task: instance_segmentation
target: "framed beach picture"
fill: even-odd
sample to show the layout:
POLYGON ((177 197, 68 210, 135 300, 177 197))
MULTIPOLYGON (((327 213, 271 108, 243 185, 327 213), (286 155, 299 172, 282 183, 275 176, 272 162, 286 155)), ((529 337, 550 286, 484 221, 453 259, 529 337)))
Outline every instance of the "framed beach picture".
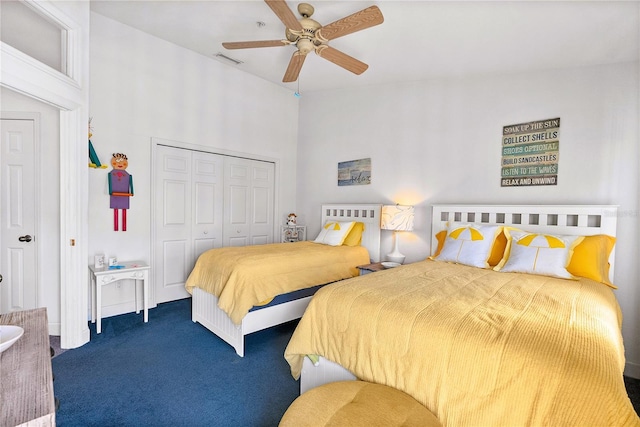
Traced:
POLYGON ((371 161, 370 157, 365 159, 353 160, 338 163, 338 186, 365 185, 371 184, 371 161))

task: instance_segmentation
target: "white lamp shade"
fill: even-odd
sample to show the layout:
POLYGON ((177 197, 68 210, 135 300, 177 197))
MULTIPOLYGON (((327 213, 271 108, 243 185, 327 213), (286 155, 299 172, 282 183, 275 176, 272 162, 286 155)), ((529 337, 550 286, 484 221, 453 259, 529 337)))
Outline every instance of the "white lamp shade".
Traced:
POLYGON ((399 231, 413 231, 414 213, 414 206, 390 205, 385 205, 382 207, 381 218, 381 229, 399 231))

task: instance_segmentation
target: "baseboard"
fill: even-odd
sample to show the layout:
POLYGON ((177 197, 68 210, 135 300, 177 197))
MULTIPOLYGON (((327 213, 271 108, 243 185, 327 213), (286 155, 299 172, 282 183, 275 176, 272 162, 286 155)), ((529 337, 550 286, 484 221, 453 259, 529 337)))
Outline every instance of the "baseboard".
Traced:
POLYGON ((102 319, 113 316, 135 312, 136 310, 135 301, 128 301, 126 302, 104 306, 103 305, 101 315, 102 319))
POLYGON ((639 379, 640 379, 640 364, 635 363, 631 362, 626 362, 625 366, 624 375, 632 378, 639 379))
POLYGON ((61 323, 57 322, 50 322, 48 325, 49 331, 49 335, 60 336, 61 334, 61 323))

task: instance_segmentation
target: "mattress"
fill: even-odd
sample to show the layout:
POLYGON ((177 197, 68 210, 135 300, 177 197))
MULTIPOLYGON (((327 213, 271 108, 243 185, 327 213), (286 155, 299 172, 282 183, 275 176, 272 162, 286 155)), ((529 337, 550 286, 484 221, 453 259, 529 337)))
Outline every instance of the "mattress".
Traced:
POLYGON ((301 289, 291 292, 285 294, 281 294, 276 296, 272 299, 269 302, 254 306, 248 311, 250 312, 255 311, 266 308, 311 296, 312 296, 322 287, 327 285, 323 284, 312 287, 301 289))
POLYGON ((621 310, 610 287, 587 279, 571 280, 517 273, 505 273, 437 261, 424 261, 332 284, 317 291, 284 352, 293 376, 299 378, 303 358, 308 354, 320 355, 341 365, 362 380, 388 385, 408 393, 434 413, 445 426, 551 425, 556 426, 611 426, 640 425, 623 383, 624 351, 621 333, 621 310))
POLYGON ((227 313, 235 324, 240 324, 243 318, 253 306, 266 304, 277 295, 353 277, 359 274, 356 266, 369 263, 369 254, 366 248, 359 246, 330 246, 307 241, 298 242, 222 248, 207 251, 199 257, 185 284, 186 289, 190 294, 195 286, 219 298, 218 306, 227 313))

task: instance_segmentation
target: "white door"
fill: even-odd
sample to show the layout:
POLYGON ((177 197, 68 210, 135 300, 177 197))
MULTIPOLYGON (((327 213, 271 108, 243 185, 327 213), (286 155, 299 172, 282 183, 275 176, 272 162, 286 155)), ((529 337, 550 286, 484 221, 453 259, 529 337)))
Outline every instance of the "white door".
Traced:
POLYGON ((275 168, 274 163, 233 157, 225 157, 225 164, 224 199, 225 197, 224 218, 225 222, 223 232, 224 246, 240 246, 273 243, 274 210, 274 174, 275 168))
POLYGON ((196 259, 207 250, 222 247, 223 215, 223 160, 221 156, 207 153, 192 151, 192 195, 191 204, 193 209, 191 235, 194 251, 192 263, 189 269, 190 272, 196 259))
POLYGON ((251 205, 251 236, 252 244, 260 244, 273 243, 274 215, 274 185, 275 167, 273 163, 260 161, 253 161, 251 178, 252 182, 251 192, 252 196, 251 205))
POLYGON ((17 120, 4 118, 0 120, 1 147, 0 154, 1 215, 0 236, 0 273, 2 277, 0 284, 0 312, 4 313, 38 307, 38 296, 36 266, 37 245, 35 239, 35 158, 36 128, 34 120, 17 120))
POLYGON ((223 237, 225 247, 235 247, 246 246, 251 244, 249 239, 251 234, 250 219, 250 184, 251 186, 250 177, 251 170, 249 160, 231 157, 226 157, 225 163, 224 200, 225 200, 223 237))
POLYGON ((155 221, 156 233, 154 253, 154 266, 155 302, 160 303, 190 297, 183 286, 199 255, 206 250, 222 246, 222 177, 223 163, 222 158, 218 155, 159 145, 156 151, 156 158, 154 183, 155 189, 155 221))

